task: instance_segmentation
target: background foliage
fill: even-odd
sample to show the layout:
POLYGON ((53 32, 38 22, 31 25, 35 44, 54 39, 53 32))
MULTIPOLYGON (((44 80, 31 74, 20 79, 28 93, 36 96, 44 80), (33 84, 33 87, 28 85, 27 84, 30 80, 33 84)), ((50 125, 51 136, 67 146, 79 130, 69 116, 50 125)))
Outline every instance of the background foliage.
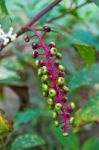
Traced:
MULTIPOLYGON (((88 1, 82 0, 63 0, 59 5, 49 12, 42 17, 35 25, 36 27, 40 28, 44 25, 50 25, 55 32, 51 32, 46 38, 46 41, 54 41, 56 44, 59 50, 63 55, 62 63, 65 67, 67 73, 66 76, 67 83, 70 89, 68 96, 71 99, 76 103, 75 116, 75 126, 74 131, 77 132, 70 131, 69 137, 63 137, 59 129, 54 127, 51 121, 51 115, 47 107, 46 100, 42 97, 40 83, 38 79, 36 70, 34 64, 34 60, 32 57, 32 50, 29 44, 26 44, 23 39, 24 35, 11 44, 0 53, 0 106, 5 112, 5 117, 13 121, 13 129, 10 133, 7 129, 5 120, 1 118, 0 125, 0 140, 1 138, 0 147, 1 150, 22 150, 26 149, 31 150, 31 149, 42 150, 97 150, 99 149, 99 131, 98 133, 99 121, 99 12, 99 0, 92 0, 88 1), (3 132, 6 128, 6 134, 3 132)), ((41 10, 49 4, 53 0, 42 0, 44 1, 36 0, 30 0, 26 1, 22 0, 0 0, 0 23, 3 27, 6 32, 7 32, 10 26, 14 26, 16 32, 34 16, 41 10)))

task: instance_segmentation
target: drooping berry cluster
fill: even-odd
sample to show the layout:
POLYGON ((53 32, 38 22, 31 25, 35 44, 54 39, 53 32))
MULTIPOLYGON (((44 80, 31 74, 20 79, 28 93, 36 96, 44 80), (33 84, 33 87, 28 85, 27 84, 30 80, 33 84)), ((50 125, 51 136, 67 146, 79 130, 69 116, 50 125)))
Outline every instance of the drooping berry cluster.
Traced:
MULTIPOLYGON (((37 68, 38 72, 38 76, 40 77, 42 89, 43 96, 46 97, 49 108, 54 111, 53 112, 52 115, 54 122, 55 125, 58 126, 60 125, 63 132, 63 135, 67 135, 70 127, 73 122, 74 118, 71 115, 72 111, 75 106, 73 102, 69 103, 68 100, 67 96, 66 96, 69 90, 67 86, 65 86, 65 81, 64 77, 65 73, 65 69, 61 64, 60 60, 62 57, 61 53, 59 53, 56 47, 54 42, 50 42, 47 46, 44 41, 44 37, 47 32, 51 32, 51 28, 47 26, 44 26, 43 29, 43 35, 40 35, 38 31, 33 28, 28 28, 34 32, 34 36, 35 36, 38 38, 39 42, 34 42, 32 43, 33 53, 33 57, 36 59, 35 64, 37 68)), ((25 42, 29 42, 29 36, 25 37, 25 42)))

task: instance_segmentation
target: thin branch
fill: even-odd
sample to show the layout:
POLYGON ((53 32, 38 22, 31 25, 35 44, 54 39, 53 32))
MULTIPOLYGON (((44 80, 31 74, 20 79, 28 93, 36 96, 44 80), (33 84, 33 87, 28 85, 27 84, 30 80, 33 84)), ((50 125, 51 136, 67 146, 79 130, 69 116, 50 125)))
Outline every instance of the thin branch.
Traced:
POLYGON ((70 14, 84 6, 89 3, 91 3, 89 0, 79 5, 72 9, 68 10, 67 11, 67 12, 61 14, 47 21, 47 23, 49 23, 56 20, 62 18, 60 17, 64 17, 66 14, 70 14))
MULTIPOLYGON (((26 27, 29 26, 31 26, 43 16, 53 8, 59 3, 63 0, 56 0, 50 4, 40 12, 34 17, 23 27, 15 34, 17 34, 17 38, 27 31, 26 27)), ((11 40, 7 45, 2 45, 4 44, 0 45, 0 51, 2 51, 2 49, 8 45, 10 42, 11 44, 11 40)))

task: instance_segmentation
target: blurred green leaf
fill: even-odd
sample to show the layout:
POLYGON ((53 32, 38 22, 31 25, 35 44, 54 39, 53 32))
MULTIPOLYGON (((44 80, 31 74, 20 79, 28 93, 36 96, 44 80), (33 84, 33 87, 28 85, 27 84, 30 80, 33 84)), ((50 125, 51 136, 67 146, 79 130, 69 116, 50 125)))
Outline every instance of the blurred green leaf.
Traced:
POLYGON ((94 47, 92 47, 88 45, 74 45, 74 46, 77 50, 84 62, 87 67, 93 66, 92 65, 95 61, 95 52, 93 48, 94 47))
POLYGON ((10 70, 8 70, 8 69, 1 66, 0 69, 0 83, 4 83, 3 84, 14 82, 19 80, 20 78, 18 74, 17 73, 17 72, 10 70))
POLYGON ((0 23, 3 27, 4 29, 8 28, 11 22, 8 11, 6 7, 5 0, 0 0, 0 23), (7 26, 5 25, 7 24, 7 26), (6 21, 6 24, 5 23, 6 21))
POLYGON ((88 99, 85 103, 75 114, 75 126, 76 124, 75 130, 79 130, 80 126, 91 122, 98 121, 99 121, 99 93, 95 95, 88 99))
POLYGON ((79 70, 78 72, 74 74, 70 81, 68 85, 71 90, 73 90, 80 87, 81 86, 88 85, 86 86, 91 86, 97 83, 99 83, 99 64, 95 64, 90 68, 89 69, 85 67, 79 70))
POLYGON ((90 0, 93 2, 98 6, 99 6, 99 0, 90 0))
POLYGON ((14 124, 14 129, 18 128, 19 126, 19 125, 28 123, 30 121, 36 121, 39 116, 41 115, 41 111, 37 109, 38 110, 27 109, 26 110, 22 112, 18 112, 15 119, 14 124))
POLYGON ((21 135, 15 139, 11 146, 10 150, 23 150, 31 148, 42 145, 45 143, 43 139, 40 137, 36 135, 28 134, 23 134, 25 135, 21 135))
POLYGON ((99 139, 93 137, 89 139, 83 144, 82 150, 99 150, 99 139))
POLYGON ((79 150, 79 140, 76 134, 71 131, 68 136, 64 137, 62 134, 62 132, 58 129, 60 128, 52 127, 53 132, 56 138, 59 142, 65 149, 72 150, 79 150))

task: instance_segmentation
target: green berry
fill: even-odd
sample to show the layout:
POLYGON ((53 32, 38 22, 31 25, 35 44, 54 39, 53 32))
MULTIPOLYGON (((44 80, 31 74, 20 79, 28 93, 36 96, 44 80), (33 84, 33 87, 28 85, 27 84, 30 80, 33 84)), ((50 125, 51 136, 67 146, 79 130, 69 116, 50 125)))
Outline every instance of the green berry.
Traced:
POLYGON ((56 112, 53 112, 52 116, 54 120, 55 118, 56 120, 57 115, 56 112))
POLYGON ((53 99, 49 98, 47 100, 47 104, 50 105, 54 104, 53 103, 53 99))
POLYGON ((55 106, 55 110, 58 111, 60 111, 62 107, 61 103, 57 103, 55 106))
POLYGON ((58 66, 58 67, 60 71, 65 71, 65 68, 61 65, 58 66))
POLYGON ((63 90, 66 92, 70 91, 68 90, 70 89, 66 86, 63 86, 63 90))
POLYGON ((41 66, 39 64, 39 60, 36 60, 35 62, 35 66, 37 67, 41 66))
POLYGON ((56 91, 54 89, 50 89, 49 92, 49 96, 51 97, 55 97, 56 95, 56 91))
POLYGON ((38 70, 38 76, 41 76, 42 74, 41 68, 39 69, 38 70))
POLYGON ((63 136, 68 136, 68 134, 69 133, 65 132, 64 131, 63 136))
POLYGON ((43 91, 48 91, 48 85, 46 84, 42 84, 42 87, 43 91))
POLYGON ((48 67, 45 66, 41 67, 41 70, 42 74, 46 74, 47 72, 47 68, 48 67))
POLYGON ((70 124, 73 124, 75 119, 73 118, 75 117, 71 117, 69 121, 70 124))
POLYGON ((57 128, 59 126, 59 122, 56 120, 55 119, 54 123, 57 128))
POLYGON ((45 74, 46 75, 42 75, 41 80, 42 82, 46 82, 48 78, 49 77, 45 74))
POLYGON ((57 53, 57 49, 56 48, 52 48, 51 47, 50 52, 52 56, 56 56, 57 53))
POLYGON ((73 110, 75 107, 75 103, 73 102, 71 102, 71 106, 73 110))
POLYGON ((58 52, 57 55, 57 56, 60 60, 62 57, 61 53, 58 52))
POLYGON ((45 92, 43 92, 43 96, 46 97, 47 97, 47 93, 45 92))
POLYGON ((59 85, 63 85, 65 83, 65 79, 63 77, 59 77, 57 81, 59 85))

